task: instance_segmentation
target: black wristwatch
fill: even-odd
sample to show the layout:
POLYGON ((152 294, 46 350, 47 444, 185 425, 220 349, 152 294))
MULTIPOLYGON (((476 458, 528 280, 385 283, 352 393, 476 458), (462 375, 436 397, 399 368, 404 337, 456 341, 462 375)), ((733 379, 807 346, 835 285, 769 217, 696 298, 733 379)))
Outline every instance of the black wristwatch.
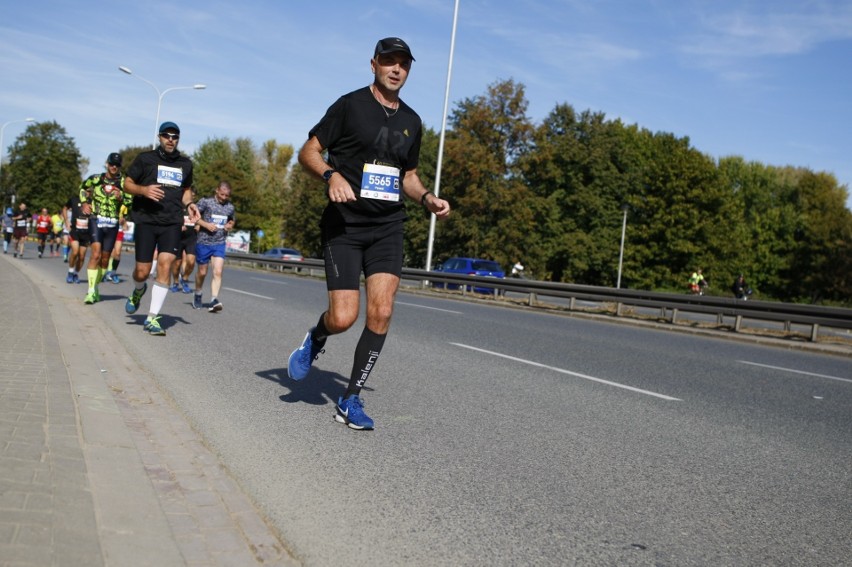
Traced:
POLYGON ((337 171, 333 169, 327 169, 322 175, 323 178, 326 183, 328 183, 333 174, 337 171))

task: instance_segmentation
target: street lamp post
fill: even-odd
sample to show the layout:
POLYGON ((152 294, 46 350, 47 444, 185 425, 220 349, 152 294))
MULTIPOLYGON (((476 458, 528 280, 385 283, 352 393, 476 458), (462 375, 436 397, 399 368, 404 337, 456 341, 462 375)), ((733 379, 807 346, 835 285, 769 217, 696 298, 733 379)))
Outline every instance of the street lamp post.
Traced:
POLYGON ((623 212, 623 220, 621 238, 620 250, 618 268, 617 285, 617 289, 620 289, 621 282, 622 270, 624 248, 626 229, 627 214, 629 207, 627 204, 622 204, 621 209, 623 212))
POLYGON ((160 114, 163 98, 166 93, 176 90, 185 90, 189 89, 202 90, 206 89, 206 84, 197 84, 190 86, 185 86, 171 87, 161 91, 159 89, 154 83, 140 76, 133 73, 132 70, 125 66, 119 66, 119 70, 124 73, 136 77, 149 85, 157 92, 158 98, 157 112, 155 120, 155 124, 154 137, 155 141, 152 145, 152 149, 156 148, 156 142, 160 119, 160 114))
MULTIPOLYGON (((440 193, 440 187, 444 144, 450 92, 450 86, 455 45, 455 40, 457 27, 459 4, 459 0, 455 0, 447 76, 444 102, 442 118, 442 125, 439 138, 439 144, 436 168, 435 184, 433 193, 437 198, 440 193)), ((430 223, 427 241, 427 253, 425 270, 429 271, 431 270, 436 223, 436 218, 434 214, 430 214, 430 223)))
MULTIPOLYGON (((29 117, 21 120, 14 120, 3 123, 0 127, 0 173, 2 173, 2 163, 3 155, 5 151, 3 144, 3 135, 5 128, 9 125, 14 123, 25 122, 31 122, 35 119, 29 117)), ((14 200, 12 203, 14 204, 14 200)))

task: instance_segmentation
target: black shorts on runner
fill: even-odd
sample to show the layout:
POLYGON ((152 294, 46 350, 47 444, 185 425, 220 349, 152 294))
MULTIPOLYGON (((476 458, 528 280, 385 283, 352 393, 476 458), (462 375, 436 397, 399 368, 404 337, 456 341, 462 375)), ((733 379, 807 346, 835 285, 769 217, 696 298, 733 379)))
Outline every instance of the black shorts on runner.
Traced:
POLYGON ((72 241, 75 241, 80 245, 78 246, 89 247, 91 243, 91 237, 88 230, 79 230, 75 228, 71 230, 70 235, 72 241))
POLYGON ((365 277, 378 273, 385 273, 401 276, 403 257, 403 233, 404 221, 396 221, 388 223, 364 226, 355 226, 323 227, 323 246, 327 287, 328 291, 341 290, 358 290, 360 286, 360 278, 362 271, 365 277))
POLYGON ((135 253, 135 261, 142 263, 152 263, 155 249, 162 253, 168 253, 178 256, 181 234, 181 224, 165 225, 157 225, 137 223, 134 231, 135 253))
POLYGON ((189 255, 196 256, 197 231, 191 227, 182 231, 179 252, 184 252, 189 255))
POLYGON ((118 226, 108 227, 98 227, 96 222, 90 222, 88 234, 91 243, 101 243, 101 253, 110 253, 114 249, 118 232, 118 226))

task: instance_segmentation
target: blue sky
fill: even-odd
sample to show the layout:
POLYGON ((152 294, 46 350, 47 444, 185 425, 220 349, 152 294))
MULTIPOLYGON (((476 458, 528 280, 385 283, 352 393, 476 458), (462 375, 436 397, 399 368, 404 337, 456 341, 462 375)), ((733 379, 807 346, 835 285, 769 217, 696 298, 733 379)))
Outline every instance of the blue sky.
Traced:
MULTIPOLYGON (((206 91, 178 90, 164 94, 160 121, 173 120, 182 127, 181 149, 190 153, 209 137, 249 137, 259 144, 271 138, 300 148, 310 128, 339 95, 370 83, 369 61, 377 38, 394 35, 408 40, 416 59, 402 97, 437 131, 441 127, 453 16, 454 0, 401 0, 383 3, 356 0, 122 1, 64 2, 31 0, 5 3, 0 13, 0 123, 27 117, 60 122, 91 163, 89 173, 100 171, 108 153, 129 145, 143 145, 152 142, 158 97, 151 85, 117 70, 123 64, 161 89, 204 83, 206 91)), ((695 148, 716 158, 733 154, 772 165, 794 165, 834 173, 842 185, 852 183, 852 3, 847 0, 714 0, 461 0, 449 103, 480 95, 496 80, 512 79, 525 85, 530 117, 537 124, 560 102, 581 110, 590 109, 641 127, 688 137, 695 148)), ((4 151, 27 125, 14 123, 5 129, 4 151)))

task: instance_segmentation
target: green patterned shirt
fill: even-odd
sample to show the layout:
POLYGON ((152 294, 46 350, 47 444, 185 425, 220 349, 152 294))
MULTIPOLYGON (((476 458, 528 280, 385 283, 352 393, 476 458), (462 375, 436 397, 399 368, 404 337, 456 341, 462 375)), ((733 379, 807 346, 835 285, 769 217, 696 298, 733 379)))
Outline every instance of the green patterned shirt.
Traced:
POLYGON ((81 185, 79 194, 81 203, 89 202, 92 207, 92 214, 93 218, 119 220, 122 205, 129 209, 133 197, 124 191, 124 184, 125 176, 120 173, 118 179, 108 179, 105 173, 90 175, 81 185), (87 195, 87 190, 91 190, 91 197, 87 195))

